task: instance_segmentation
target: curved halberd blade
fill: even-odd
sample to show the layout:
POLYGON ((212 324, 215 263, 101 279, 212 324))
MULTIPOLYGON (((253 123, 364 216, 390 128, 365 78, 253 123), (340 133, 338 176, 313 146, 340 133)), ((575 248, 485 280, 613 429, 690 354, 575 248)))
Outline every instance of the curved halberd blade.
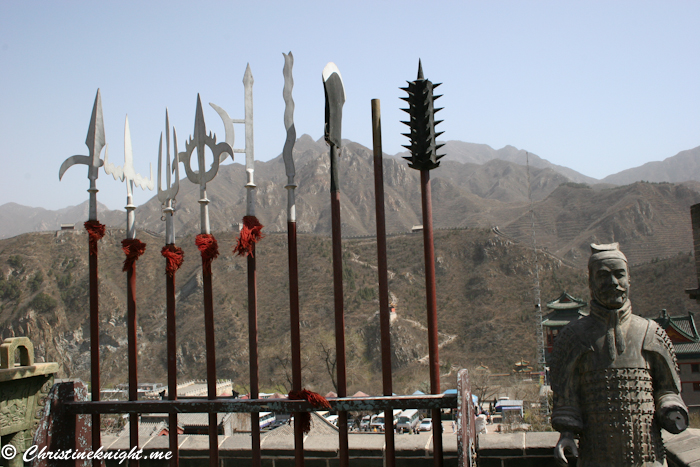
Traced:
MULTIPOLYGON (((235 136, 233 123, 233 120, 224 109, 212 103, 208 104, 218 113, 223 122, 225 130, 225 142, 232 148, 234 148, 235 136)), ((235 159, 233 153, 229 154, 223 152, 220 158, 220 163, 224 161, 228 155, 233 160, 235 159)))

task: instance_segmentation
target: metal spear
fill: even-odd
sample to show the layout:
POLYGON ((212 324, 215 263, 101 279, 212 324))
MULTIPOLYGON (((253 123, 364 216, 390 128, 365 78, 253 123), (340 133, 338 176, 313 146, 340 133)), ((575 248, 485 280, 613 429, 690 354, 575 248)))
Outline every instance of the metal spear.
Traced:
MULTIPOLYGON (((247 194, 246 201, 246 211, 236 247, 233 252, 240 256, 247 256, 248 311, 249 321, 249 358, 250 380, 250 399, 257 399, 259 395, 259 370, 257 304, 257 279, 255 249, 255 244, 262 236, 261 232, 262 226, 255 216, 255 188, 254 176, 253 91, 254 78, 248 63, 243 79, 245 115, 243 120, 233 120, 218 106, 210 104, 219 114, 226 124, 226 140, 233 146, 233 130, 232 123, 245 123, 245 150, 233 149, 234 152, 245 152, 247 182, 245 186, 247 194)), ((256 467, 261 466, 259 418, 258 412, 251 413, 252 465, 256 467)))
MULTIPOLYGON (((329 62, 324 68, 322 75, 324 84, 325 98, 325 123, 324 134, 326 142, 330 145, 331 199, 332 229, 333 271, 336 347, 336 364, 338 397, 346 397, 347 393, 346 372, 345 334, 345 325, 343 305, 342 264, 341 226, 340 211, 340 193, 338 177, 338 158, 341 145, 342 110, 345 99, 345 92, 342 78, 337 67, 333 62, 329 62)), ((347 420, 347 411, 339 411, 338 415, 340 467, 349 467, 347 420)))
MULTIPOLYGON (((292 96, 293 80, 292 71, 294 59, 290 50, 289 54, 283 54, 285 61, 283 71, 284 81, 283 96, 285 103, 284 123, 287 135, 283 151, 283 157, 287 179, 286 187, 288 194, 287 218, 288 232, 288 253, 290 296, 290 321, 292 361, 292 391, 301 391, 302 387, 301 362, 300 326, 297 246, 297 235, 295 193, 296 184, 294 179, 295 175, 295 169, 293 157, 293 149, 296 139, 296 132, 293 119, 294 109, 294 102, 292 96)), ((303 427, 300 414, 294 414, 295 467, 303 467, 304 463, 303 438, 303 427)))
MULTIPOLYGON (((92 401, 100 401, 99 327, 98 278, 98 253, 97 242, 104 236, 105 228, 97 219, 96 181, 99 174, 98 169, 105 163, 100 158, 100 154, 105 144, 105 134, 100 92, 98 88, 93 108, 86 143, 89 150, 89 156, 75 155, 68 158, 63 162, 59 170, 59 181, 67 169, 74 165, 83 164, 88 166, 89 191, 89 219, 84 225, 88 232, 89 246, 90 317, 91 389, 92 401)), ((92 446, 94 452, 101 446, 100 435, 100 414, 92 414, 92 446)), ((103 465, 99 460, 97 465, 103 465)))
MULTIPOLYGON (((426 289, 427 321, 428 327, 430 379, 431 393, 440 394, 439 356, 434 245, 430 177, 430 170, 438 167, 441 155, 437 155, 437 151, 442 145, 436 143, 436 139, 442 132, 435 133, 435 125, 441 122, 434 120, 434 114, 441 109, 435 109, 433 104, 435 99, 442 96, 433 96, 433 89, 441 84, 434 84, 424 78, 422 66, 419 59, 417 79, 403 89, 408 93, 408 97, 402 99, 409 103, 409 109, 402 109, 411 115, 410 121, 402 122, 410 127, 410 133, 405 135, 411 139, 411 144, 404 146, 411 151, 411 156, 405 157, 409 162, 409 167, 421 171, 421 188, 426 289)), ((440 409, 434 409, 432 414, 433 422, 434 466, 439 467, 443 466, 442 447, 442 427, 440 409)))
MULTIPOLYGON (((200 185, 200 215, 201 233, 197 237, 196 241, 202 256, 203 282, 203 290, 205 321, 208 399, 216 399, 216 368, 212 287, 212 278, 211 263, 218 255, 218 246, 216 240, 210 233, 208 206, 209 200, 206 191, 206 183, 212 180, 217 174, 220 162, 229 155, 233 158, 233 150, 227 142, 216 143, 216 136, 211 133, 207 135, 200 98, 198 94, 194 132, 187 142, 185 151, 178 154, 178 160, 183 163, 189 180, 194 183, 200 185), (210 169, 206 171, 205 160, 205 146, 209 147, 213 155, 213 161, 210 169), (199 171, 193 170, 191 166, 191 156, 196 147, 199 171)), ((210 465, 214 467, 218 466, 218 446, 217 413, 209 413, 209 424, 210 465)), ((225 127, 228 122, 224 121, 225 127)))
MULTIPOLYGON (((165 224, 165 245, 160 253, 166 258, 166 294, 167 316, 167 348, 168 370, 168 400, 177 400, 177 383, 176 310, 175 273, 182 263, 183 257, 182 249, 175 245, 175 235, 173 218, 175 198, 179 190, 179 169, 176 132, 173 127, 174 156, 173 163, 175 174, 175 180, 171 184, 170 141, 169 133, 170 129, 168 113, 166 108, 166 122, 165 126, 166 140, 166 190, 162 189, 161 179, 162 165, 162 133, 160 138, 158 160, 158 198, 162 205, 165 224)), ((169 429, 169 442, 172 455, 170 462, 171 467, 177 467, 179 462, 178 433, 176 429, 169 429)), ((169 427, 177 427, 177 413, 171 412, 169 416, 169 427)))
MULTIPOLYGON (((133 203, 133 189, 135 185, 145 189, 153 190, 154 184, 152 166, 149 180, 135 172, 133 165, 133 156, 128 115, 125 120, 124 145, 124 166, 120 167, 109 163, 107 152, 105 155, 104 168, 106 174, 111 174, 115 180, 126 181, 127 203, 125 207, 127 214, 127 222, 126 237, 122 242, 123 249, 127 257, 124 263, 124 269, 127 274, 127 323, 129 374, 129 400, 134 401, 138 400, 137 332, 136 305, 136 260, 145 251, 146 245, 137 239, 135 233, 135 212, 136 207, 133 203)), ((130 434, 130 446, 134 448, 139 446, 138 431, 138 414, 132 412, 129 416, 130 434)), ((138 461, 132 458, 129 465, 138 465, 138 461)))

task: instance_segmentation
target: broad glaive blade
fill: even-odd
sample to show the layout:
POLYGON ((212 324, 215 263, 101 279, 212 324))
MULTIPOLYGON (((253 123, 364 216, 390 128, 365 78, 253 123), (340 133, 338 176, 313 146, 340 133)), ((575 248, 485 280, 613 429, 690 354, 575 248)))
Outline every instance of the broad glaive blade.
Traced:
POLYGON ((337 66, 333 62, 329 62, 325 67, 323 71, 323 76, 325 99, 326 104, 325 109, 325 120, 324 135, 327 142, 339 148, 341 147, 341 136, 342 110, 345 100, 345 93, 343 81, 337 66))

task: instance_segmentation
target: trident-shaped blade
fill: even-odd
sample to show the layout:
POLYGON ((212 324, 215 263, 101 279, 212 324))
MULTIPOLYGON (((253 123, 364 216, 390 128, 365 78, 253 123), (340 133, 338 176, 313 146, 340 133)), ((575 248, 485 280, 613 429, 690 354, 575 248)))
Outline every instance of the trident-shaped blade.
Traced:
POLYGON ((210 132, 208 136, 206 130, 200 96, 198 93, 195 123, 193 134, 187 142, 185 152, 180 155, 180 161, 184 164, 187 176, 190 181, 200 185, 200 188, 205 188, 207 182, 211 181, 216 175, 223 156, 224 159, 226 154, 233 155, 233 150, 230 145, 225 142, 216 144, 216 136, 210 132), (210 170, 207 171, 205 165, 205 146, 209 147, 213 154, 213 161, 210 170), (198 170, 192 170, 191 157, 195 148, 197 148, 198 170))
POLYGON ((173 126, 173 139, 174 145, 173 170, 175 173, 175 181, 171 184, 170 140, 169 131, 170 131, 168 110, 166 108, 166 167, 165 171, 166 175, 166 190, 162 189, 161 175, 162 169, 162 132, 160 137, 158 159, 158 199, 163 204, 174 201, 179 189, 179 167, 177 154, 177 141, 175 128, 173 126))
POLYGON ((184 164, 187 176, 190 181, 200 185, 200 221, 202 234, 209 234, 208 201, 206 191, 206 183, 212 180, 217 174, 220 162, 225 158, 227 154, 233 155, 234 152, 231 146, 225 142, 216 143, 216 136, 211 133, 207 136, 200 96, 198 93, 197 100, 197 105, 194 130, 193 134, 186 143, 186 148, 184 152, 177 155, 178 161, 184 164), (208 146, 212 152, 213 160, 210 170, 206 172, 205 161, 205 146, 208 146), (198 170, 193 170, 191 165, 192 153, 197 148, 198 170))
POLYGON ((158 198, 163 206, 163 212, 165 216, 166 228, 166 245, 170 245, 175 243, 173 219, 174 209, 173 203, 179 190, 179 168, 177 146, 177 138, 175 128, 173 128, 174 154, 173 163, 175 175, 175 181, 171 184, 170 142, 169 131, 170 131, 168 111, 166 107, 166 123, 165 127, 166 139, 166 190, 162 189, 161 177, 162 169, 162 132, 160 137, 158 159, 158 198))
POLYGON ((86 140, 86 144, 89 150, 89 156, 74 155, 68 158, 64 161, 59 170, 59 181, 67 169, 76 164, 83 164, 88 166, 88 178, 93 182, 90 186, 94 185, 94 181, 98 178, 99 171, 98 170, 103 164, 100 154, 105 144, 105 135, 100 90, 98 88, 92 112, 90 124, 86 140))

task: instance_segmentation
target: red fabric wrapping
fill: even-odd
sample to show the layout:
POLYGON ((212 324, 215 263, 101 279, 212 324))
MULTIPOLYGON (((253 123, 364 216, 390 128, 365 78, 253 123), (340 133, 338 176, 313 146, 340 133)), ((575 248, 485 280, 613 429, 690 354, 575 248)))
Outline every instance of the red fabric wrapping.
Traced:
POLYGON ((181 266, 183 262, 184 258, 184 253, 182 249, 172 244, 166 245, 162 248, 161 253, 166 259, 166 274, 171 277, 172 277, 181 266))
POLYGON ((84 226, 87 231, 89 235, 89 253, 92 255, 97 255, 98 251, 98 246, 97 242, 102 239, 105 234, 106 229, 104 225, 95 220, 91 220, 84 223, 84 226))
POLYGON ((218 244, 213 235, 209 234, 199 234, 196 238, 196 244, 201 253, 201 255, 203 262, 203 271, 211 276, 211 262, 219 255, 218 244))
POLYGON ((122 242, 122 248, 126 256, 123 266, 123 271, 126 271, 130 269, 133 269, 136 261, 145 251, 147 245, 138 239, 123 239, 122 242))
MULTIPOLYGON (((304 389, 303 389, 299 391, 289 391, 288 398, 290 400, 306 400, 314 407, 318 409, 332 409, 326 398, 317 393, 304 389)), ((311 417, 310 412, 302 412, 297 415, 305 433, 309 432, 311 428, 311 417)))
POLYGON ((240 232, 237 243, 232 253, 242 256, 252 255, 254 246, 258 241, 264 237, 261 231, 263 227, 255 216, 245 216, 243 219, 243 227, 240 232))

